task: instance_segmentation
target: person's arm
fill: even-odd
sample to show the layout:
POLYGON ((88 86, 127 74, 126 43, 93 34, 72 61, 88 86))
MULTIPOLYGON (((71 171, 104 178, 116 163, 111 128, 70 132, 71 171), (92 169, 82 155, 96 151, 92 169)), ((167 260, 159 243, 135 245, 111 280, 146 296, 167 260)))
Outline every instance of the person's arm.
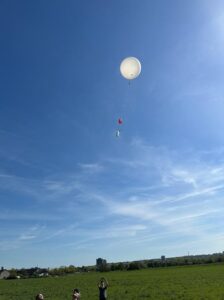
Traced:
POLYGON ((107 280, 106 279, 105 277, 104 279, 106 287, 110 286, 109 285, 107 280))
POLYGON ((80 299, 81 294, 76 292, 74 293, 73 294, 73 299, 80 299))

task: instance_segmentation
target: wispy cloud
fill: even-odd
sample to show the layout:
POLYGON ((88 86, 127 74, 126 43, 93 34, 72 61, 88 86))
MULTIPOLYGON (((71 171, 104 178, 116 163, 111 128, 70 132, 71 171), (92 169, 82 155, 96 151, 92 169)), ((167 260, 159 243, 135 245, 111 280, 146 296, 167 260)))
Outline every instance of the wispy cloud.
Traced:
MULTIPOLYGON (((80 164, 78 169, 72 174, 57 174, 36 180, 7 174, 2 172, 0 176, 0 186, 2 190, 10 190, 31 197, 34 203, 38 203, 38 210, 30 212, 21 210, 2 210, 0 214, 0 221, 32 221, 39 224, 36 229, 16 230, 17 235, 13 238, 1 240, 2 249, 22 248, 28 245, 41 245, 51 243, 58 247, 65 249, 67 247, 85 249, 91 244, 95 245, 104 240, 113 241, 113 245, 134 245, 145 246, 152 241, 159 247, 172 240, 172 243, 179 247, 179 239, 184 237, 189 241, 199 241, 205 237, 209 240, 215 232, 221 234, 221 228, 217 229, 217 219, 221 225, 224 211, 223 201, 224 177, 224 166, 221 162, 204 159, 204 153, 196 152, 177 153, 165 147, 152 147, 140 139, 136 139, 129 145, 130 150, 124 158, 107 158, 93 164, 80 164), (47 212, 43 210, 47 204, 47 212), (117 180, 117 177, 121 177, 122 181, 117 180)), ((12 236, 12 229, 8 229, 8 234, 12 236)))
POLYGON ((98 173, 103 171, 104 170, 104 166, 103 168, 102 164, 96 163, 91 163, 93 164, 89 163, 84 164, 82 163, 83 164, 80 163, 79 165, 82 171, 86 172, 84 173, 93 174, 98 173))

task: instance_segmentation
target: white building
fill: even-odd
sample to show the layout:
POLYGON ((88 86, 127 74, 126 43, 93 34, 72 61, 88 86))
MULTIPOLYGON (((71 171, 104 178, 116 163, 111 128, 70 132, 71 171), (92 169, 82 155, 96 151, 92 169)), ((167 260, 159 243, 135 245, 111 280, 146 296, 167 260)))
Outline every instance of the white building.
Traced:
POLYGON ((4 270, 0 272, 0 279, 8 279, 6 278, 10 277, 10 275, 9 271, 5 270, 4 270))

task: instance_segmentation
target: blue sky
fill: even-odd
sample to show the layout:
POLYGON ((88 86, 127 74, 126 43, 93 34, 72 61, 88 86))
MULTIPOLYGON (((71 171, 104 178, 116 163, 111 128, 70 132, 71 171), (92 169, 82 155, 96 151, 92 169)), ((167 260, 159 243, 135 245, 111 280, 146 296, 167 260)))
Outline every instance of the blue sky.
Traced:
POLYGON ((17 1, 3 0, 0 4, 0 164, 0 249, 1 265, 8 267, 79 265, 94 265, 96 257, 102 257, 111 262, 153 258, 163 255, 170 256, 224 251, 223 215, 224 211, 224 116, 224 1, 155 1, 143 0, 105 1, 101 0, 33 1, 17 1), (119 72, 120 61, 127 56, 137 56, 142 64, 142 74, 129 85, 119 72), (120 116, 124 121, 119 139, 115 137, 116 123, 120 116))

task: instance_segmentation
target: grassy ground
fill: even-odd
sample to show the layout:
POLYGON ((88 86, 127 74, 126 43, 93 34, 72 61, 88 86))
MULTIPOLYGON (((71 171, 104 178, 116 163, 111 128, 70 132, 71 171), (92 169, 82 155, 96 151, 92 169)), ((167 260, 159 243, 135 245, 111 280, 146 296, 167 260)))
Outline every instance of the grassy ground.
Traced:
POLYGON ((118 272, 113 272, 102 274, 96 273, 78 274, 69 276, 54 278, 29 279, 23 280, 0 280, 0 300, 25 300, 34 299, 35 294, 42 292, 46 299, 59 300, 71 299, 71 290, 76 287, 81 290, 82 300, 91 300, 98 299, 98 295, 97 282, 102 275, 108 279, 110 286, 108 290, 108 300, 132 300, 136 299, 174 300, 178 299, 195 300, 209 299, 220 300, 224 300, 224 264, 217 265, 191 266, 141 270, 140 271, 118 272))

